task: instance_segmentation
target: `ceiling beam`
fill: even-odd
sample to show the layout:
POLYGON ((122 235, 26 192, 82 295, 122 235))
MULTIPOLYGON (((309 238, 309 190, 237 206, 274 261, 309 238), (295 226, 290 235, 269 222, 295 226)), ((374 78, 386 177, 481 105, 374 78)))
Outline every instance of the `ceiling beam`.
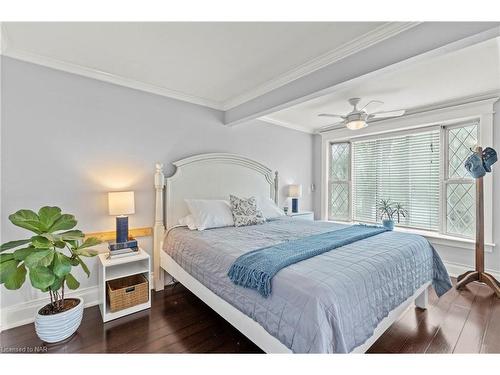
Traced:
POLYGON ((500 36, 500 22, 425 22, 417 25, 377 44, 347 57, 256 98, 226 111, 224 117, 224 123, 228 126, 236 125, 329 93, 356 79, 366 78, 381 72, 400 68, 432 56, 438 56, 491 38, 500 36))

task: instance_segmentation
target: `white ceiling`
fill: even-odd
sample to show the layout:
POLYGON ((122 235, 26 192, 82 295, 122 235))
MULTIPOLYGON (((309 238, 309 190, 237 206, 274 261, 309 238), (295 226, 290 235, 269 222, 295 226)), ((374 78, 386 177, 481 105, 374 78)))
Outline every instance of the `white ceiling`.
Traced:
POLYGON ((390 72, 372 75, 366 78, 361 77, 345 84, 341 88, 335 89, 330 93, 271 114, 264 117, 266 121, 312 133, 337 121, 316 115, 320 113, 326 113, 345 114, 352 109, 346 99, 353 97, 359 97, 363 99, 361 103, 376 99, 384 101, 384 105, 376 110, 382 111, 400 109, 410 110, 487 93, 500 92, 500 38, 495 38, 467 47, 463 49, 421 61, 390 72))
POLYGON ((322 66, 321 65, 372 45, 405 29, 405 23, 345 22, 289 23, 282 22, 264 23, 186 23, 163 22, 159 23, 4 23, 2 29, 3 41, 2 54, 81 74, 221 109, 228 109, 322 66))

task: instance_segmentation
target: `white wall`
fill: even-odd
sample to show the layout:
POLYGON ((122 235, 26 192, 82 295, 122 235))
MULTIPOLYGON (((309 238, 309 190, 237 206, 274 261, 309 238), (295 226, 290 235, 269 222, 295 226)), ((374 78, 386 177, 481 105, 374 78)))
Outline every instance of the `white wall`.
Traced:
MULTIPOLYGON (((58 205, 66 212, 75 214, 83 231, 101 231, 114 229, 114 218, 107 215, 107 191, 125 189, 134 190, 136 194, 136 214, 130 217, 130 227, 153 226, 154 202, 153 174, 155 161, 164 162, 167 176, 174 172, 170 162, 195 154, 209 152, 231 152, 250 157, 280 172, 281 193, 280 206, 284 205, 284 185, 295 182, 303 184, 304 195, 300 207, 311 210, 313 201, 309 188, 312 178, 313 136, 299 132, 257 121, 231 128, 222 125, 222 112, 54 70, 8 58, 2 56, 1 169, 1 242, 25 238, 27 232, 12 225, 7 219, 8 215, 22 208, 36 209, 44 205, 58 205)), ((3 308, 44 296, 26 285, 19 291, 9 291, 1 288, 1 307, 3 308)), ((96 285, 97 273, 96 260, 92 259, 89 263, 93 275, 88 280, 82 272, 76 273, 82 288, 96 285)), ((151 249, 151 239, 141 240, 146 248, 151 249)))

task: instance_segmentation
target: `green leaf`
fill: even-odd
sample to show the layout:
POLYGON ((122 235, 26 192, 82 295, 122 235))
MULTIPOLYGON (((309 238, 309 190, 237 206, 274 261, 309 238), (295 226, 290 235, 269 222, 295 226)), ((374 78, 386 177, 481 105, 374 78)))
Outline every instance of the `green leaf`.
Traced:
POLYGON ((54 282, 50 285, 48 289, 53 290, 51 291, 56 291, 60 289, 62 287, 63 279, 56 277, 55 278, 54 282))
POLYGON ((68 257, 67 257, 63 254, 59 253, 55 253, 54 258, 54 260, 52 268, 54 274, 59 278, 63 278, 70 272, 72 267, 68 257))
POLYGON ((66 242, 70 245, 71 249, 76 249, 78 246, 78 241, 76 240, 67 240, 66 242))
POLYGON ((42 290, 47 288, 53 284, 55 280, 55 275, 51 271, 51 270, 46 267, 35 267, 30 269, 29 274, 32 286, 38 289, 42 290))
POLYGON ((45 232, 43 226, 40 222, 38 215, 34 212, 30 210, 20 210, 15 213, 9 216, 9 220, 15 225, 29 230, 38 234, 45 232))
POLYGON ((9 260, 4 262, 0 263, 0 284, 2 284, 8 281, 11 274, 15 272, 16 272, 17 266, 19 262, 15 260, 9 260))
POLYGON ((95 250, 85 249, 77 249, 72 251, 74 252, 74 253, 80 256, 88 257, 92 257, 97 255, 99 253, 95 250))
POLYGON ((26 269, 24 264, 22 264, 14 270, 8 277, 4 284, 5 287, 10 290, 14 290, 18 289, 24 284, 26 277, 26 269))
MULTIPOLYGON (((62 248, 66 247, 66 242, 63 241, 60 235, 56 234, 46 233, 42 233, 44 234, 39 235, 47 239, 50 243, 59 248, 62 248)), ((50 247, 52 246, 48 246, 46 247, 50 247)))
POLYGON ((68 240, 79 240, 83 238, 84 237, 84 233, 82 231, 78 230, 71 230, 59 234, 61 240, 67 241, 68 240))
POLYGON ((56 247, 62 249, 66 247, 66 242, 62 241, 56 241, 54 244, 56 247))
POLYGON ((14 254, 12 253, 7 253, 5 254, 0 254, 0 263, 7 262, 5 261, 13 260, 14 258, 14 254))
POLYGON ((47 232, 51 233, 62 230, 67 230, 71 229, 76 226, 77 222, 74 216, 69 214, 63 214, 58 218, 50 228, 48 228, 47 232))
POLYGON ((88 248, 100 244, 102 241, 97 238, 93 237, 89 237, 91 238, 87 238, 81 245, 77 247, 78 250, 88 248))
POLYGON ((28 268, 34 268, 42 266, 43 267, 49 266, 53 260, 55 251, 52 249, 45 249, 43 250, 37 250, 32 253, 25 258, 25 263, 28 268))
POLYGON ((66 283, 69 289, 73 290, 77 289, 80 285, 80 283, 75 279, 71 273, 69 273, 66 277, 66 283))
POLYGON ((80 262, 79 261, 77 258, 70 258, 70 262, 72 266, 78 266, 80 262))
POLYGON ((23 261, 27 256, 36 250, 34 247, 30 246, 29 247, 16 250, 13 254, 14 258, 15 259, 19 261, 23 261))
POLYGON ((72 250, 73 253, 80 256, 91 257, 95 256, 99 253, 95 250, 93 250, 87 249, 93 246, 95 246, 101 243, 101 241, 94 237, 90 237, 92 238, 87 238, 81 245, 73 249, 72 250))
POLYGON ((90 277, 90 271, 86 264, 82 261, 80 257, 77 257, 78 260, 83 270, 87 275, 87 277, 90 277))
POLYGON ((31 242, 31 239, 27 239, 23 240, 20 240, 12 241, 5 243, 0 246, 0 252, 14 248, 28 243, 31 242))
POLYGON ((52 207, 46 206, 39 209, 38 215, 40 223, 43 225, 44 231, 48 231, 48 230, 61 216, 61 209, 58 207, 52 207))
POLYGON ((31 238, 32 244, 33 246, 38 249, 46 249, 50 247, 52 247, 52 243, 50 240, 43 236, 34 236, 31 238))

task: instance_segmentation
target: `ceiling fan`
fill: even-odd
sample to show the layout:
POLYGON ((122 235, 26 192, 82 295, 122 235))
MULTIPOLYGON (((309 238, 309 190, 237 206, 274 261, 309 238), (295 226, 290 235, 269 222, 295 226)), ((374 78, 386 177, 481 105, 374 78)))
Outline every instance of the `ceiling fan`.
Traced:
MULTIPOLYGON (((373 120, 378 120, 388 118, 398 117, 404 115, 405 110, 370 112, 385 103, 378 100, 371 100, 359 110, 357 107, 362 98, 351 98, 347 101, 354 107, 352 111, 345 115, 332 114, 322 113, 317 115, 321 117, 329 117, 338 118, 343 120, 335 124, 329 125, 328 128, 341 124, 352 130, 360 129, 365 127, 373 120)), ((325 128, 321 130, 329 130, 325 128)))

